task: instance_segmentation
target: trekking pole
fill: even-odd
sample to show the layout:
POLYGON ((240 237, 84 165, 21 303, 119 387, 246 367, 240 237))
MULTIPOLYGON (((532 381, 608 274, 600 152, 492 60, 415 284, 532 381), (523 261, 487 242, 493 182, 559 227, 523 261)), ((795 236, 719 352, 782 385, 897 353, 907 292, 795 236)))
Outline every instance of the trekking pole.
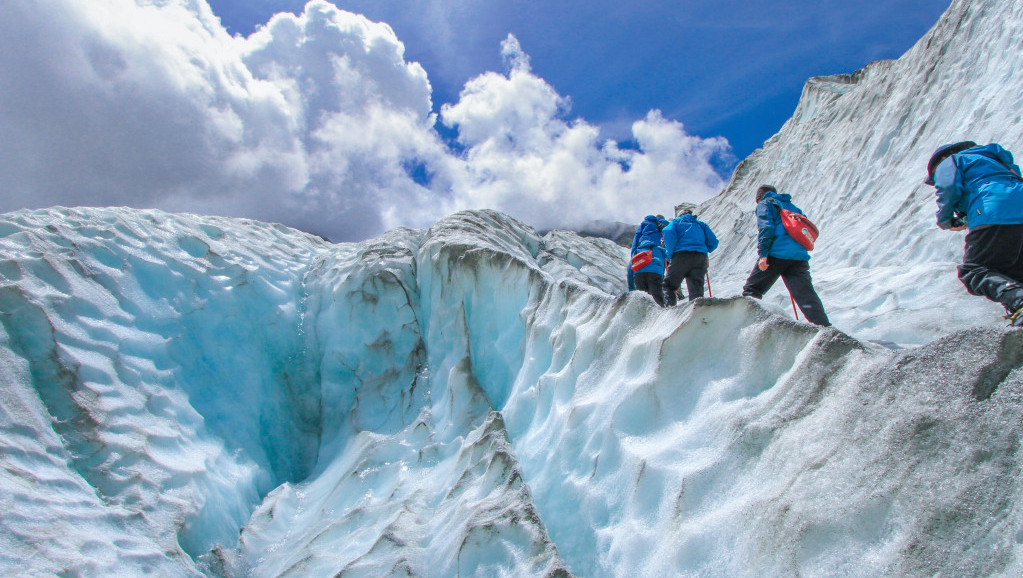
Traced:
POLYGON ((794 299, 790 292, 790 299, 792 303, 793 308, 796 320, 799 320, 799 316, 794 299))
POLYGON ((709 274, 709 273, 710 272, 706 273, 706 279, 707 283, 708 297, 712 298, 713 297, 710 283, 709 274))

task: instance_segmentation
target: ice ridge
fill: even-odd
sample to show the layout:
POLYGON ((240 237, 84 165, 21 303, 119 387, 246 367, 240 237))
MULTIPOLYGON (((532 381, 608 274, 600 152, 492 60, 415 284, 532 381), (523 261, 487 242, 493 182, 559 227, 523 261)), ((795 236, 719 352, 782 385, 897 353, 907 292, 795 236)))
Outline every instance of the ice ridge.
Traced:
POLYGON ((778 316, 749 298, 706 299, 667 311, 622 286, 623 251, 610 241, 536 232, 508 217, 488 211, 458 213, 425 231, 402 230, 356 245, 336 245, 281 227, 246 221, 123 209, 54 209, 5 215, 0 220, 2 418, 0 422, 1 569, 32 574, 295 575, 537 576, 714 575, 1008 573, 1018 568, 1019 474, 1021 333, 1002 329, 961 330, 920 348, 895 351, 778 316))

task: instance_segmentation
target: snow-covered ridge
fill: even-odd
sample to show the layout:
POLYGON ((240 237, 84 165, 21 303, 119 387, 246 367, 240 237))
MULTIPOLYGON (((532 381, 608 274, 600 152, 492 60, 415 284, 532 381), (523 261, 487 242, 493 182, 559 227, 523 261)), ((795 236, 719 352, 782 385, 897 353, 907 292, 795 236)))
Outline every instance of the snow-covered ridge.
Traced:
POLYGON ((877 61, 851 74, 841 74, 809 78, 805 85, 795 112, 792 118, 792 122, 799 123, 807 122, 813 119, 818 111, 826 107, 839 97, 854 89, 867 75, 884 74, 892 61, 877 61))
MULTIPOLYGON (((721 248, 712 257, 711 274, 723 294, 737 294, 753 265, 756 233, 753 194, 760 184, 769 183, 793 195, 793 199, 822 229, 811 263, 812 274, 832 321, 851 335, 921 345, 957 329, 1000 323, 1001 307, 968 294, 956 277, 955 267, 962 258, 962 235, 939 231, 934 224, 933 188, 922 184, 927 160, 937 145, 969 139, 979 142, 998 142, 1023 156, 1022 77, 1018 72, 1023 53, 1023 3, 994 0, 955 0, 937 24, 899 60, 876 62, 851 75, 808 80, 794 116, 764 145, 741 163, 723 192, 700 207, 700 218, 711 224, 721 239, 721 248)), ((783 289, 770 293, 765 301, 780 311, 790 305, 783 289)))
POLYGON ((0 219, 0 376, 0 503, 0 567, 5 573, 115 575, 304 575, 537 576, 714 575, 1004 573, 1018 568, 1019 497, 1019 469, 1021 333, 999 329, 962 331, 915 350, 893 351, 777 316, 748 298, 710 299, 664 311, 643 294, 622 294, 623 250, 608 242, 561 233, 542 236, 509 218, 488 211, 456 214, 427 231, 400 230, 358 245, 330 245, 311 235, 254 222, 120 209, 56 210, 7 214, 0 219))

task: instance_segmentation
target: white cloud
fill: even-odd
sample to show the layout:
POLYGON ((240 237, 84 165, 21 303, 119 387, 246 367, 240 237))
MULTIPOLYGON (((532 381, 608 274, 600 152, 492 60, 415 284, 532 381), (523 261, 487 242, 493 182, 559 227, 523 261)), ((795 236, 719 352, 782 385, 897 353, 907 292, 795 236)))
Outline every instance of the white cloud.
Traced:
POLYGON ((322 0, 312 0, 301 15, 279 14, 249 38, 229 36, 203 0, 91 0, 11 0, 0 23, 5 45, 0 61, 0 210, 56 205, 125 205, 240 216, 281 222, 342 240, 361 239, 400 224, 421 227, 458 208, 496 208, 541 227, 563 226, 598 218, 633 221, 652 211, 668 211, 677 200, 707 198, 722 185, 709 160, 728 149, 724 140, 692 138, 681 125, 653 112, 632 127, 640 150, 625 150, 600 140, 598 129, 582 120, 565 120, 570 103, 531 71, 528 57, 512 35, 501 46, 508 74, 488 73, 468 81, 458 103, 442 107, 442 122, 457 127, 462 152, 450 152, 434 129, 430 83, 422 66, 404 61, 404 48, 390 27, 341 10, 322 0))
POLYGON ((703 139, 686 134, 682 124, 664 119, 659 111, 651 111, 645 119, 633 123, 632 131, 639 150, 621 149, 616 142, 601 142, 598 129, 582 120, 565 121, 569 102, 530 70, 528 57, 522 53, 516 38, 509 36, 502 45, 502 53, 511 68, 506 76, 490 72, 468 82, 457 104, 443 106, 440 119, 448 126, 457 127, 460 142, 468 149, 465 155, 467 179, 462 185, 459 201, 463 206, 497 208, 542 228, 581 224, 594 219, 636 221, 653 212, 670 213, 674 204, 684 200, 702 201, 717 193, 724 184, 711 165, 715 156, 729 153, 725 139, 703 139))

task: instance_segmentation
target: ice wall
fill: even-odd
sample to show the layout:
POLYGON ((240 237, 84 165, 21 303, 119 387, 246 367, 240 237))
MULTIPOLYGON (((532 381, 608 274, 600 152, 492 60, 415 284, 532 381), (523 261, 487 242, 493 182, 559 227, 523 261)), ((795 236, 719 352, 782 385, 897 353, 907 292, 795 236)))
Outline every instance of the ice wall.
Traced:
POLYGON ((645 294, 623 294, 624 252, 610 243, 556 231, 545 236, 493 211, 459 213, 425 231, 399 230, 357 245, 332 245, 296 231, 257 222, 117 209, 56 209, 0 215, 0 573, 10 575, 662 576, 1019 575, 1021 537, 1021 333, 1003 328, 995 306, 966 294, 954 275, 962 236, 933 230, 931 192, 919 184, 927 156, 941 142, 972 138, 1017 148, 1022 7, 1018 2, 956 1, 933 30, 900 60, 872 64, 856 74, 810 80, 793 120, 738 168, 726 191, 699 210, 723 240, 711 266, 715 299, 659 310, 645 294), (822 330, 788 319, 787 295, 779 287, 762 303, 734 297, 753 262, 752 191, 764 181, 788 192, 823 228, 811 267, 836 329, 822 330), (873 340, 919 346, 892 351, 873 340))
MULTIPOLYGON (((770 140, 741 163, 724 191, 699 209, 700 218, 710 223, 721 240, 721 248, 713 255, 711 274, 723 294, 737 294, 755 261, 754 190, 767 182, 793 195, 793 199, 822 229, 811 263, 814 279, 833 323, 857 337, 920 345, 952 331, 984 323, 996 324, 1003 313, 997 305, 968 295, 956 277, 955 267, 962 259, 963 233, 942 232, 936 228, 933 188, 922 184, 927 160, 938 145, 965 140, 999 143, 1023 156, 1023 96, 1023 75, 1018 74, 1023 51, 1023 3, 994 0, 955 0, 937 24, 899 60, 875 62, 852 74, 809 79, 793 117, 770 140)), ((789 306, 787 293, 779 288, 768 295, 767 303, 780 311, 789 306)))
POLYGON ((543 236, 503 215, 487 211, 456 214, 427 231, 398 230, 359 245, 336 245, 273 225, 126 209, 56 210, 6 214, 0 220, 2 413, 0 417, 0 568, 4 573, 110 575, 577 576, 744 575, 1012 575, 1019 572, 1023 352, 1020 332, 1000 328, 957 331, 918 349, 893 350, 784 318, 748 298, 708 299, 666 310, 610 281, 624 265, 625 253, 609 242, 564 234, 543 236))
POLYGON ((304 478, 313 466, 320 435, 318 374, 305 353, 309 344, 300 329, 304 296, 296 267, 326 245, 296 231, 247 221, 177 217, 160 213, 94 209, 41 211, 4 215, 0 223, 0 296, 3 388, 2 421, 4 527, 0 557, 7 571, 44 574, 64 571, 106 576, 128 569, 173 575, 195 572, 185 551, 203 551, 216 542, 233 543, 254 502, 284 481, 304 478), (37 566, 20 566, 35 559, 37 566))

